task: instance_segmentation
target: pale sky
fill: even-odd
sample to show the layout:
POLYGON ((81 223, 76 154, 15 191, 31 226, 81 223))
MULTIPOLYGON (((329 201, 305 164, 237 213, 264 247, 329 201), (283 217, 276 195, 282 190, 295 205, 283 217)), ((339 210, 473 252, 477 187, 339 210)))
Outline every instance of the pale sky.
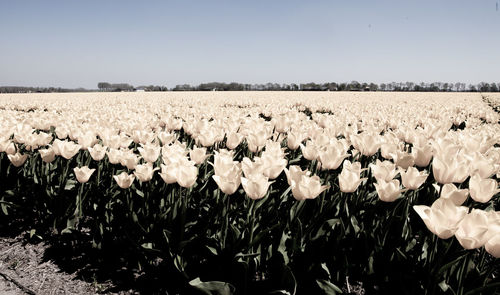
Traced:
POLYGON ((459 1, 347 1, 236 1, 188 1, 32 1, 0 0, 0 85, 75 87, 96 88, 99 81, 130 83, 135 86, 152 84, 171 86, 187 83, 194 85, 205 82, 267 83, 346 82, 354 80, 361 82, 463 82, 467 83, 500 82, 500 13, 497 0, 459 1))

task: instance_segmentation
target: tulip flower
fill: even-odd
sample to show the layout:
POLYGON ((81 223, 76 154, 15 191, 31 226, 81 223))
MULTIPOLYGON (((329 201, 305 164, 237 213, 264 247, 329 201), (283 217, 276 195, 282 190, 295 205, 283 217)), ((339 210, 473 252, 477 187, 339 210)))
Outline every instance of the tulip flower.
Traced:
POLYGON ((398 170, 396 170, 396 165, 393 163, 389 161, 383 161, 383 162, 377 159, 375 164, 368 164, 371 169, 373 175, 377 180, 382 180, 386 182, 390 181, 398 174, 398 170))
POLYGON ((48 163, 54 161, 56 155, 52 147, 50 147, 46 149, 41 149, 37 151, 40 153, 43 162, 48 163))
POLYGON ((319 159, 321 163, 321 170, 334 170, 338 168, 342 163, 344 159, 350 156, 342 147, 343 147, 341 143, 336 144, 338 145, 333 145, 327 146, 326 150, 319 152, 319 159))
POLYGON ((242 169, 245 176, 247 177, 252 174, 263 174, 264 172, 265 167, 263 162, 261 158, 259 157, 255 157, 253 161, 247 157, 244 157, 241 163, 242 165, 242 169))
POLYGON ((12 164, 16 167, 20 167, 21 166, 26 162, 28 155, 29 154, 21 154, 18 152, 14 154, 8 154, 8 158, 12 164))
POLYGON ((469 191, 468 189, 459 189, 453 184, 451 183, 443 185, 441 189, 438 185, 434 184, 433 185, 437 192, 441 191, 440 198, 449 199, 456 205, 459 206, 463 204, 467 198, 469 191))
POLYGON ((380 147, 382 143, 380 140, 380 136, 376 134, 371 134, 361 133, 363 134, 355 135, 351 136, 351 141, 354 148, 358 150, 362 155, 367 156, 371 156, 375 154, 378 150, 380 147))
POLYGON ((392 157, 397 167, 401 167, 400 168, 405 170, 409 167, 413 166, 414 164, 414 159, 413 155, 399 150, 397 150, 395 154, 392 154, 392 157))
POLYGON ((291 165, 288 170, 287 168, 284 169, 287 179, 288 185, 292 187, 292 181, 298 183, 303 175, 308 176, 309 176, 311 172, 307 170, 303 170, 297 165, 291 165))
POLYGON ((496 235, 500 234, 500 211, 485 211, 486 214, 488 218, 488 231, 486 234, 486 240, 488 240, 492 238, 496 235))
POLYGON ((481 203, 485 203, 489 201, 494 195, 500 191, 497 187, 498 185, 496 180, 492 179, 482 179, 479 174, 475 174, 470 178, 469 185, 469 189, 471 197, 474 200, 481 203))
POLYGON ((234 149, 240 144, 244 137, 243 135, 236 132, 231 132, 227 134, 226 145, 228 149, 234 149))
POLYGON ((120 188, 125 189, 129 188, 133 182, 135 178, 133 174, 130 174, 130 175, 125 172, 123 172, 118 175, 113 175, 113 177, 116 182, 120 188))
POLYGON ((94 169, 89 169, 88 166, 83 166, 79 168, 77 167, 73 168, 77 181, 81 183, 87 183, 90 177, 93 173, 96 170, 94 169))
POLYGON ((282 157, 265 154, 263 154, 262 158, 261 156, 262 170, 263 174, 270 179, 275 179, 279 176, 286 166, 288 162, 285 158, 282 157))
POLYGON ((426 145, 422 146, 413 146, 412 149, 412 153, 411 153, 414 159, 415 165, 419 167, 427 167, 429 164, 432 158, 433 154, 433 150, 431 145, 426 145))
POLYGON ((470 175, 479 174, 479 175, 482 179, 486 179, 490 177, 496 173, 497 169, 493 163, 480 153, 475 151, 474 156, 471 160, 470 165, 470 175))
POLYGON ((407 167, 409 168, 405 171, 407 172, 401 172, 401 177, 403 185, 408 189, 412 190, 416 190, 417 189, 424 183, 428 176, 429 175, 423 172, 419 172, 417 168, 413 167, 407 167))
POLYGON ((318 158, 318 149, 314 143, 310 140, 308 140, 305 146, 302 144, 300 144, 302 154, 305 159, 310 161, 315 160, 318 158))
POLYGON ((385 142, 387 143, 383 143, 380 148, 381 154, 382 157, 387 160, 391 160, 393 159, 393 155, 397 153, 398 147, 396 143, 392 142, 385 142))
POLYGON ((462 183, 468 176, 468 165, 463 162, 458 162, 453 159, 448 160, 439 158, 440 157, 434 157, 433 162, 433 173, 434 177, 437 182, 443 184, 452 183, 462 183))
POLYGON ((204 147, 208 147, 213 146, 216 140, 216 133, 214 129, 209 127, 202 130, 200 130, 200 132, 196 138, 197 140, 196 142, 200 144, 204 147))
MULTIPOLYGON (((261 150, 264 145, 265 145, 266 141, 269 137, 265 129, 259 129, 261 130, 259 131, 250 133, 246 138, 248 145, 248 149, 252 152, 254 153, 261 150)), ((257 127, 256 130, 259 130, 257 127)))
POLYGON ((164 182, 168 184, 172 184, 177 182, 177 167, 180 165, 177 163, 171 163, 167 165, 161 164, 161 171, 159 174, 164 181, 164 182))
POLYGON ((177 174, 176 176, 177 182, 181 187, 188 188, 194 185, 197 179, 198 173, 198 169, 195 165, 194 167, 194 161, 189 164, 179 165, 177 168, 177 174))
POLYGON ((385 181, 381 179, 376 183, 374 183, 376 190, 380 200, 386 202, 393 202, 400 196, 401 192, 406 191, 400 189, 400 184, 399 180, 395 179, 388 182, 385 181))
POLYGON ((158 135, 158 137, 161 142, 162 146, 166 146, 175 141, 176 137, 177 136, 173 133, 165 132, 160 132, 158 135))
POLYGON ((292 131, 291 131, 287 133, 287 147, 291 150, 297 150, 300 146, 301 142, 305 139, 305 135, 298 132, 292 131))
POLYGON ((134 172, 133 172, 136 177, 142 182, 147 182, 151 180, 153 176, 154 172, 155 171, 160 169, 157 167, 153 169, 153 168, 152 164, 148 162, 149 163, 145 164, 137 165, 134 172))
POLYGON ((130 170, 134 170, 137 165, 139 161, 139 157, 131 151, 129 150, 125 151, 122 151, 122 154, 120 160, 120 164, 130 170))
POLYGON ((121 162, 120 161, 122 156, 122 151, 118 149, 112 148, 110 148, 108 152, 107 150, 106 153, 108 157, 109 163, 113 164, 117 164, 121 162))
POLYGON ((352 163, 348 160, 344 160, 343 169, 338 177, 339 181, 339 186, 341 191, 347 193, 351 193, 357 190, 358 187, 362 181, 366 180, 366 178, 360 178, 360 174, 362 170, 359 162, 352 163))
POLYGON ((94 161, 101 161, 104 157, 106 154, 107 147, 105 147, 100 144, 96 144, 92 147, 90 147, 86 150, 88 150, 91 156, 94 161))
POLYGON ((488 218, 484 211, 477 209, 473 209, 471 213, 467 214, 460 223, 455 235, 460 244, 466 249, 475 249, 483 246, 486 242, 488 227, 488 218))
POLYGON ((152 145, 151 144, 143 145, 141 143, 141 147, 138 148, 138 150, 145 161, 149 163, 154 163, 158 159, 160 155, 161 147, 152 145))
POLYGON ((271 183, 267 180, 269 179, 262 174, 257 173, 246 176, 247 178, 241 176, 241 183, 246 193, 249 198, 254 200, 263 198, 266 194, 271 183))
POLYGON ((88 149, 88 148, 93 146, 97 141, 96 134, 90 131, 87 131, 87 132, 78 136, 77 137, 78 144, 80 145, 82 150, 88 149))
POLYGON ((63 142, 62 146, 60 148, 60 152, 61 156, 68 160, 70 159, 78 153, 82 146, 75 143, 72 141, 65 141, 67 142, 63 142))
POLYGON ((313 199, 317 197, 318 195, 329 187, 328 185, 321 185, 320 178, 316 175, 311 177, 311 176, 302 175, 297 183, 292 179, 292 193, 295 199, 298 200, 313 199))
POLYGON ((3 139, 5 140, 0 141, 0 153, 3 152, 4 152, 9 155, 14 154, 16 153, 16 149, 15 145, 12 141, 8 139, 3 139))
POLYGON ((500 258, 500 233, 499 233, 493 237, 486 242, 485 246, 485 250, 494 257, 496 258, 500 258))
POLYGON ((206 149, 205 147, 199 148, 195 145, 191 151, 190 150, 189 155, 192 161, 193 161, 198 165, 202 164, 209 155, 206 154, 206 149))
POLYGON ((430 207, 422 205, 416 205, 412 207, 422 219, 429 230, 440 238, 443 239, 447 239, 453 236, 457 230, 460 223, 466 215, 468 211, 468 208, 463 206, 456 206, 451 199, 439 198, 430 207))
POLYGON ((227 176, 213 175, 212 177, 215 181, 222 192, 228 195, 230 195, 234 194, 240 185, 241 183, 241 170, 240 173, 238 173, 234 175, 225 175, 227 176), (233 176, 235 177, 230 177, 233 176))

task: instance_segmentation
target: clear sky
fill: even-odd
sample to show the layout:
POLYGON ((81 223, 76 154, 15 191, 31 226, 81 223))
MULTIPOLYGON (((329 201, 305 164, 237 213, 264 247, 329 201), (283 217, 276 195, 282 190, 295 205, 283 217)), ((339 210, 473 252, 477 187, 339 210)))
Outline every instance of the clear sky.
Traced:
POLYGON ((222 82, 265 83, 345 82, 355 80, 362 82, 458 82, 500 82, 500 0, 364 1, 359 0, 329 1, 281 1, 277 0, 253 1, 184 0, 174 1, 83 1, 0 0, 0 85, 75 87, 96 88, 99 81, 130 83, 135 86, 152 84, 173 87, 177 84, 195 84, 214 81, 222 82))

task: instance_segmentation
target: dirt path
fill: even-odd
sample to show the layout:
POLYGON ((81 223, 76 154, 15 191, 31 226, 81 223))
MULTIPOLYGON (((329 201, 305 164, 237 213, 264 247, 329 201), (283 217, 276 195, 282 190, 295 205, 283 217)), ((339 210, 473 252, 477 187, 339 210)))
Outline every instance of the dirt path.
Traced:
POLYGON ((48 246, 42 242, 37 244, 32 244, 26 243, 22 237, 14 238, 0 238, 0 294, 14 295, 23 294, 95 294, 108 288, 100 284, 87 282, 77 279, 75 274, 69 274, 61 271, 57 265, 51 261, 44 261, 43 256, 48 246))

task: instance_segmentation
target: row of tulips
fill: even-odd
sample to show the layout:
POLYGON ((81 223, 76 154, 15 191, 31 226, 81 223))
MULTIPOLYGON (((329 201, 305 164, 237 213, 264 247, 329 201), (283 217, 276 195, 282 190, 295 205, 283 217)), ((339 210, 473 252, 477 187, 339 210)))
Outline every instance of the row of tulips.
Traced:
POLYGON ((475 121, 476 116, 495 121, 493 113, 469 115, 456 111, 451 123, 440 124, 438 120, 394 127, 389 121, 383 128, 364 118, 361 124, 340 122, 347 117, 321 112, 308 113, 300 107, 286 114, 265 113, 258 116, 202 119, 195 122, 188 112, 184 118, 167 117, 132 132, 110 128, 96 129, 85 121, 69 125, 31 124, 23 111, 18 111, 23 122, 4 123, 5 137, 0 140, 0 179, 2 218, 9 222, 22 218, 33 220, 30 232, 42 237, 51 232, 66 235, 88 232, 95 248, 127 255, 128 267, 159 268, 175 279, 166 287, 168 291, 180 292, 187 289, 240 294, 274 292, 336 294, 344 284, 349 288, 349 279, 364 281, 366 290, 384 292, 464 294, 470 292, 489 294, 498 290, 498 266, 500 226, 498 211, 498 177, 500 161, 498 126, 475 121), (470 128, 456 129, 465 117, 470 128))

